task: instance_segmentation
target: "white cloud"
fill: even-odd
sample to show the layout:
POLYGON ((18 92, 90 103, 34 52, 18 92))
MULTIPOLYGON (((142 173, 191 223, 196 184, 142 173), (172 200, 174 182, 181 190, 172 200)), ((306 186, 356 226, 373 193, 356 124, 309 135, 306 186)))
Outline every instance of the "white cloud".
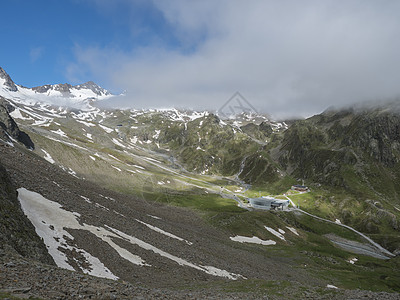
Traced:
POLYGON ((37 60, 41 58, 44 52, 44 47, 35 47, 31 48, 29 53, 30 59, 32 63, 36 62, 37 60))
POLYGON ((131 51, 121 51, 114 47, 102 48, 86 48, 76 47, 77 62, 73 66, 91 72, 95 77, 111 83, 114 87, 128 91, 128 96, 118 103, 123 106, 142 107, 184 107, 217 109, 236 91, 240 91, 257 109, 278 116, 301 115, 305 116, 317 113, 329 106, 400 95, 400 61, 397 56, 400 51, 400 2, 396 1, 292 1, 154 1, 155 9, 159 9, 174 29, 174 33, 181 43, 175 48, 160 44, 136 48, 131 51))

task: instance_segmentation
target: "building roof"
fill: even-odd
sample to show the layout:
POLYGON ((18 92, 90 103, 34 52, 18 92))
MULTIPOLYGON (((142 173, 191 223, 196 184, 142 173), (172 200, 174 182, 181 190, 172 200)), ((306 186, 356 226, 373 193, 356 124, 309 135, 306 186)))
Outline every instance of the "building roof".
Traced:
POLYGON ((306 189, 309 187, 302 185, 293 185, 293 187, 299 188, 303 188, 306 189))

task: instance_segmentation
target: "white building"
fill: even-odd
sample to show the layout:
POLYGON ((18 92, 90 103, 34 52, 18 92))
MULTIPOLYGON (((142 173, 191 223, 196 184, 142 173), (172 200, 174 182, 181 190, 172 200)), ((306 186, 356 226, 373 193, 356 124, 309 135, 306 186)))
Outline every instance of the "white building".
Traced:
POLYGON ((256 209, 270 210, 272 209, 283 210, 287 210, 290 202, 287 200, 276 199, 272 197, 266 196, 262 196, 264 197, 254 198, 250 198, 248 199, 251 206, 252 207, 256 209))

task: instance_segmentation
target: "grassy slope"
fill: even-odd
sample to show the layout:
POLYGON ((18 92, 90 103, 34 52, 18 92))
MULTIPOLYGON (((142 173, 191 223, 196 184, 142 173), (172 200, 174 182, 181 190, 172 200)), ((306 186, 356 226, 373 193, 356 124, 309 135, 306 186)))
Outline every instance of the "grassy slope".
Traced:
MULTIPOLYGON (((359 240, 352 232, 332 224, 322 223, 306 216, 299 216, 285 213, 277 214, 270 212, 248 212, 237 207, 233 200, 225 199, 215 194, 206 194, 203 189, 182 184, 181 180, 203 186, 204 184, 192 179, 185 179, 153 167, 122 152, 118 146, 107 144, 105 139, 95 143, 90 143, 80 137, 81 133, 77 130, 69 132, 63 128, 78 144, 89 147, 93 150, 103 154, 111 154, 123 162, 111 161, 114 166, 121 167, 127 164, 139 164, 147 168, 144 173, 131 174, 127 172, 120 172, 110 166, 110 161, 102 159, 91 160, 88 153, 47 139, 38 134, 32 134, 38 146, 50 151, 53 158, 60 163, 71 168, 81 176, 123 193, 134 194, 151 201, 158 201, 197 210, 213 225, 225 231, 230 235, 257 236, 262 239, 272 239, 277 241, 277 245, 272 247, 253 245, 237 245, 263 253, 268 257, 285 256, 296 259, 294 267, 301 268, 305 265, 318 276, 322 276, 342 287, 384 290, 400 290, 396 282, 400 282, 399 276, 394 270, 400 265, 396 259, 386 262, 358 255, 359 262, 354 266, 345 261, 355 256, 335 247, 321 235, 331 233, 350 239, 359 240), (268 226, 276 229, 280 228, 286 231, 287 242, 280 241, 263 227, 268 226), (298 228, 301 237, 296 236, 285 229, 286 225, 298 228), (158 181, 171 181, 170 185, 159 185, 158 181)), ((302 208, 316 214, 333 220, 338 216, 343 221, 346 217, 339 205, 346 204, 346 208, 355 215, 365 208, 363 201, 348 195, 325 190, 317 190, 309 194, 293 196, 293 201, 300 199, 302 208)), ((270 184, 260 182, 245 194, 251 197, 268 194, 277 194, 286 191, 289 186, 296 182, 292 177, 278 177, 270 184)), ((238 151, 242 144, 239 140, 238 148, 232 147, 232 153, 218 152, 223 157, 230 157, 226 164, 226 171, 229 175, 240 163, 237 158, 241 155, 238 151), (235 162, 232 166, 228 161, 235 162)), ((182 141, 178 142, 174 139, 182 126, 171 123, 171 137, 175 144, 169 141, 168 145, 180 149, 182 141)), ((126 136, 139 135, 145 136, 148 130, 152 131, 165 120, 158 119, 157 123, 139 133, 121 130, 126 136)), ((231 190, 239 188, 227 180, 210 177, 206 180, 222 186, 228 185, 231 190)), ((195 165, 206 157, 202 154, 197 158, 198 153, 193 156, 189 154, 183 159, 195 161, 195 165)), ((272 287, 272 282, 255 281, 258 286, 272 287)), ((264 151, 263 161, 258 161, 255 166, 271 159, 264 151)), ((197 140, 198 136, 193 133, 188 136, 186 140, 197 140)), ((358 182, 349 170, 348 181, 358 182)), ((154 148, 155 144, 149 144, 148 148, 154 148)), ((208 142, 204 145, 197 144, 205 149, 208 142)), ((378 235, 374 237, 378 240, 383 236, 378 235)), ((207 130, 203 136, 207 140, 207 130)), ((234 288, 228 284, 227 289, 234 288)), ((139 118, 139 122, 146 121, 139 118)), ((240 288, 246 290, 247 286, 240 288)), ((207 148, 209 152, 214 150, 207 148)))

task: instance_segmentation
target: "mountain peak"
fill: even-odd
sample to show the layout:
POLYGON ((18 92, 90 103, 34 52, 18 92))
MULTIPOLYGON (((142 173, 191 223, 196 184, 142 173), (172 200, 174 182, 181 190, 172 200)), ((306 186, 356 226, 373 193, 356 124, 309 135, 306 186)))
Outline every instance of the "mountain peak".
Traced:
POLYGON ((74 86, 68 83, 51 85, 49 84, 32 88, 32 90, 38 93, 50 95, 67 97, 76 98, 95 98, 107 96, 111 96, 111 93, 105 89, 99 86, 92 81, 88 81, 88 82, 74 86))
POLYGON ((4 83, 3 83, 9 91, 11 91, 15 92, 19 89, 17 87, 11 78, 7 73, 1 66, 0 69, 0 79, 3 79, 4 83))
POLYGON ((0 66, 0 90, 5 92, 0 94, 6 97, 10 97, 9 92, 26 91, 29 95, 33 90, 34 94, 32 96, 39 94, 44 94, 45 96, 56 97, 70 98, 89 99, 98 99, 107 98, 113 95, 107 90, 99 86, 92 81, 85 82, 85 83, 74 86, 68 83, 61 84, 48 84, 31 88, 26 88, 20 85, 16 85, 11 78, 4 69, 0 66))
POLYGON ((100 96, 111 95, 111 93, 98 85, 92 81, 88 81, 88 82, 78 85, 77 85, 73 87, 79 90, 82 89, 88 89, 92 91, 97 95, 100 96))

